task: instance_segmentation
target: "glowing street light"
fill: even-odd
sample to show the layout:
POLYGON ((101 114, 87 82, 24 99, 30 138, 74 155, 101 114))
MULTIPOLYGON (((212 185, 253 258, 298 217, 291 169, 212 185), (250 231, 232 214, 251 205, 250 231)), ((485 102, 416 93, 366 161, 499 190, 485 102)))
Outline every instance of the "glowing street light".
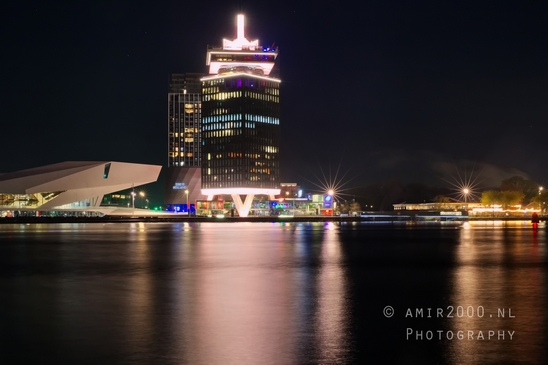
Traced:
POLYGON ((331 199, 331 204, 332 204, 331 208, 332 214, 333 216, 335 212, 335 204, 334 199, 335 191, 333 189, 329 189, 327 192, 327 195, 329 195, 331 199))
POLYGON ((541 185, 539 188, 539 195, 541 195, 543 190, 543 188, 541 185))
POLYGON ((139 194, 140 197, 143 198, 145 197, 145 192, 144 191, 140 191, 139 194))
POLYGON ((465 203, 467 202, 467 198, 470 192, 471 191, 467 188, 464 188, 462 191, 464 197, 465 203))
POLYGON ((190 213, 189 198, 189 190, 187 189, 185 190, 186 200, 187 209, 187 213, 190 217, 190 213))

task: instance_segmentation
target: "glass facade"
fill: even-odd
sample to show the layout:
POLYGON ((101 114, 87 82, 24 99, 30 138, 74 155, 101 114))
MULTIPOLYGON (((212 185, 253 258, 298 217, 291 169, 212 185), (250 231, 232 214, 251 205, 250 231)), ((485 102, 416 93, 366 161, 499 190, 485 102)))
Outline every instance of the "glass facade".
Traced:
POLYGON ((174 74, 171 79, 170 86, 170 91, 168 94, 168 167, 176 166, 181 167, 199 167, 200 163, 201 135, 200 136, 201 115, 200 74, 174 74))
POLYGON ((279 80, 244 72, 216 76, 202 79, 202 147, 202 189, 218 188, 279 188, 280 138, 280 127, 279 80))
POLYGON ((56 192, 48 192, 29 194, 12 194, 0 193, 0 208, 11 209, 28 209, 37 208, 55 198, 64 191, 58 191, 56 192))

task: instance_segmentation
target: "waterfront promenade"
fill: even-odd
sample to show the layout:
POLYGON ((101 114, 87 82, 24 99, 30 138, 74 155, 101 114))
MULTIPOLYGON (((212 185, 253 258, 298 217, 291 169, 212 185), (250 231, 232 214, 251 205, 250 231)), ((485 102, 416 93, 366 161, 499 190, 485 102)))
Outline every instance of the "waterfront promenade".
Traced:
MULTIPOLYGON (((132 217, 119 217, 115 216, 93 217, 20 217, 0 218, 0 224, 10 224, 19 223, 23 224, 40 223, 116 223, 139 222, 231 222, 235 223, 240 222, 386 222, 459 222, 473 220, 520 221, 530 221, 532 217, 471 217, 465 216, 458 218, 450 218, 442 216, 430 215, 426 215, 422 212, 407 212, 399 214, 392 212, 372 212, 369 214, 353 217, 335 216, 261 216, 239 217, 226 217, 222 218, 212 217, 203 217, 180 215, 153 217, 138 216, 132 217)), ((540 221, 546 221, 548 216, 540 216, 540 221)))

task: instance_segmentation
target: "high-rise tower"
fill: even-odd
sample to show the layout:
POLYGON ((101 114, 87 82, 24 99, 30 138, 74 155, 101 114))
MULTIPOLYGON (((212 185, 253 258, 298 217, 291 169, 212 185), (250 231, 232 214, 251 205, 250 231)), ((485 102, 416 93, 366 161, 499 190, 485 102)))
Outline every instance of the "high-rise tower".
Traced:
POLYGON ((173 74, 171 77, 168 96, 168 167, 176 166, 179 167, 200 167, 200 149, 201 145, 200 140, 201 98, 201 84, 200 79, 204 74, 190 74, 173 74))
POLYGON ((261 194, 272 196, 279 194, 280 161, 279 157, 280 135, 280 79, 269 77, 278 55, 278 48, 260 46, 258 40, 248 41, 244 35, 244 15, 237 15, 237 38, 232 41, 224 39, 222 47, 208 47, 206 63, 209 67, 209 76, 202 78, 202 173, 202 194, 208 195, 210 200, 214 195, 231 195, 239 215, 244 217, 248 214, 254 195, 261 194), (247 196, 242 203, 241 195, 247 196))
POLYGON ((168 166, 165 178, 165 205, 168 210, 187 212, 198 199, 202 199, 200 178, 201 120, 201 78, 205 75, 196 73, 188 73, 184 74, 173 74, 170 79, 168 97, 168 166))

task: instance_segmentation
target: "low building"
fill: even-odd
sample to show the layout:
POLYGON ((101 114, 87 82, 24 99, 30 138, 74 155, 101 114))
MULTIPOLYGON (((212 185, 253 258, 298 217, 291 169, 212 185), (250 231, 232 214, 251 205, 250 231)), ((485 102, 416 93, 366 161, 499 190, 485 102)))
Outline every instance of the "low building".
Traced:
POLYGON ((472 202, 430 202, 428 203, 405 203, 393 204, 394 210, 422 211, 428 210, 435 211, 466 211, 471 210, 478 207, 482 207, 482 203, 472 202))

